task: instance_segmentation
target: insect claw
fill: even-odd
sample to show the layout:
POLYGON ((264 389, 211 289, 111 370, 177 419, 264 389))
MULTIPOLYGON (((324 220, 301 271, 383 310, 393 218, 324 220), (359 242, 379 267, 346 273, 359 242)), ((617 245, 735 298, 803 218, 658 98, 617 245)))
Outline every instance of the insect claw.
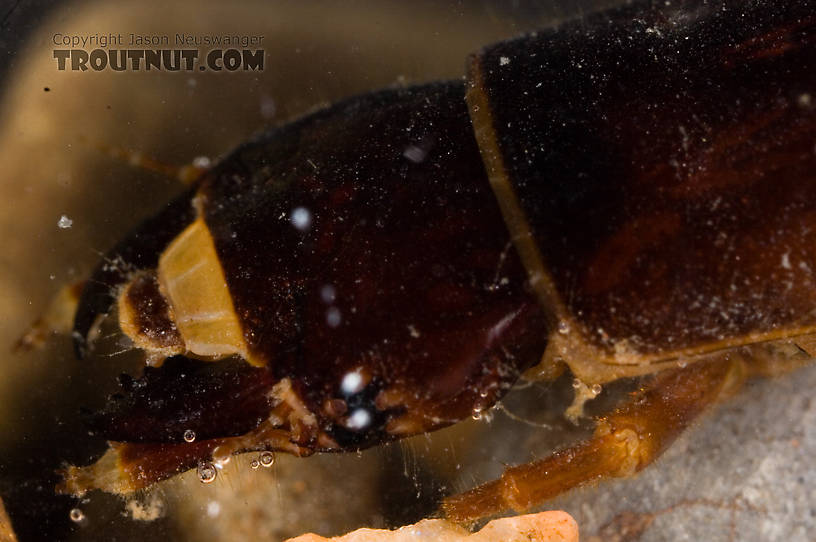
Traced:
POLYGON ((98 489, 108 492, 122 495, 131 493, 194 467, 201 461, 209 459, 211 452, 226 439, 215 439, 191 443, 158 444, 150 443, 145 444, 109 442, 110 447, 98 461, 86 467, 69 466, 57 472, 63 480, 55 486, 56 493, 72 495, 79 497, 91 490, 98 489))
POLYGON ((49 330, 42 318, 38 318, 28 328, 15 342, 10 351, 15 355, 41 348, 45 342, 49 330))
POLYGON ((179 167, 175 175, 177 179, 185 185, 191 185, 204 173, 210 169, 199 165, 194 162, 194 163, 189 164, 179 167))
POLYGON ((145 365, 151 367, 157 368, 162 366, 164 362, 167 358, 167 356, 161 353, 157 352, 145 352, 145 365))
POLYGON ((101 489, 118 493, 122 493, 121 488, 121 481, 117 482, 118 462, 118 453, 116 448, 110 448, 100 460, 93 464, 85 467, 79 467, 71 465, 57 471, 62 480, 55 487, 56 493, 82 497, 90 489, 101 489))
POLYGON ((569 421, 575 425, 579 424, 580 420, 586 417, 584 409, 586 403, 590 400, 594 399, 600 392, 600 387, 595 385, 590 386, 578 379, 574 379, 573 386, 575 392, 572 404, 566 410, 564 415, 569 421))

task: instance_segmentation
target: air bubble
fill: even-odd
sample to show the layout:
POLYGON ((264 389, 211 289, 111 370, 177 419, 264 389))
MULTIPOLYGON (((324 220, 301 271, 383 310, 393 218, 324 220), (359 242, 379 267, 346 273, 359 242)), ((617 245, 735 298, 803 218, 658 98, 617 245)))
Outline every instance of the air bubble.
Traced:
POLYGON ((577 378, 572 381, 572 385, 573 389, 580 389, 582 386, 582 382, 577 378))
POLYGON ((190 429, 188 429, 184 431, 183 437, 186 442, 190 443, 194 442, 196 438, 196 432, 190 429))
POLYGON ((569 333, 570 329, 568 323, 564 321, 560 321, 558 324, 558 332, 563 335, 565 335, 569 333))
POLYGON ((256 470, 260 467, 260 463, 258 459, 253 459, 250 463, 250 467, 254 470, 256 470))
POLYGON ((71 228, 73 222, 70 218, 65 215, 62 215, 59 219, 57 224, 60 229, 66 229, 71 228))
POLYGON ((273 453, 268 451, 260 454, 258 461, 261 466, 268 468, 272 466, 275 462, 275 458, 273 453))
POLYGON ((203 461, 199 463, 197 469, 197 473, 200 481, 205 484, 209 484, 215 480, 217 476, 217 471, 214 465, 211 462, 203 461))
POLYGON ((602 387, 601 385, 596 383, 592 385, 590 389, 592 393, 592 394, 596 395, 596 396, 602 392, 602 387))
POLYGON ((475 420, 481 420, 483 415, 482 410, 477 408, 473 410, 472 415, 472 419, 475 420))
POLYGON ((70 510, 69 515, 72 522, 78 523, 84 520, 85 516, 82 510, 78 508, 74 508, 70 510))
POLYGON ((213 456, 214 462, 214 466, 218 469, 223 469, 225 465, 229 463, 232 457, 228 454, 218 457, 215 456, 215 450, 213 456))

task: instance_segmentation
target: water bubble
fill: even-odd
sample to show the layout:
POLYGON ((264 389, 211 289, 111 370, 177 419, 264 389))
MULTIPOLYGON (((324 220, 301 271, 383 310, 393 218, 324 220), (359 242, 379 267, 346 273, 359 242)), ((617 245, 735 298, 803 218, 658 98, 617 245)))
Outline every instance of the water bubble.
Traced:
POLYGON ((86 518, 82 510, 78 508, 74 508, 69 511, 69 516, 72 521, 76 523, 83 521, 86 518))
POLYGON ((214 462, 213 461, 214 466, 218 469, 223 469, 225 465, 229 463, 232 457, 228 454, 224 454, 217 457, 214 450, 213 456, 214 462))
POLYGON ((600 394, 602 390, 602 386, 601 385, 596 383, 591 386, 590 391, 591 389, 592 394, 596 395, 600 394))
POLYGON ((184 431, 183 437, 186 442, 190 443, 194 442, 196 438, 196 432, 190 429, 188 429, 184 431))
POLYGON ((254 470, 256 470, 260 467, 260 463, 258 459, 253 459, 250 463, 250 467, 254 470))
POLYGON ((307 231, 311 227, 312 221, 312 214, 306 207, 298 207, 293 209, 290 216, 290 222, 295 228, 301 231, 307 231))
POLYGON ((217 475, 217 471, 214 465, 211 462, 203 461, 198 464, 197 472, 199 479, 202 483, 208 484, 212 482, 216 479, 217 475))
POLYGON ((343 378, 340 385, 340 391, 345 395, 352 395, 357 393, 365 387, 363 380, 363 375, 357 371, 351 371, 353 372, 346 373, 343 378))
POLYGON ((266 452, 261 453, 258 460, 260 465, 266 468, 270 467, 274 464, 275 460, 274 454, 271 452, 266 451, 266 452))
POLYGON ((352 430, 360 430, 364 429, 370 425, 372 420, 371 412, 363 408, 359 408, 352 412, 347 421, 346 426, 352 430))
POLYGON ((60 229, 66 229, 71 228, 73 222, 70 218, 65 215, 62 215, 59 219, 57 224, 60 229))

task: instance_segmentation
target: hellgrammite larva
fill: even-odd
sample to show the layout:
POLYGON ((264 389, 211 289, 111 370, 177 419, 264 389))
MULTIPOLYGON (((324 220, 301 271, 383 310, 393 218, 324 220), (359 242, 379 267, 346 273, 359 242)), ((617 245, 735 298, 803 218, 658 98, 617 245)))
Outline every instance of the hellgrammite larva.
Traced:
POLYGON ((588 481, 634 474, 652 462, 707 406, 736 391, 747 377, 776 375, 806 364, 816 351, 816 112, 816 5, 799 0, 788 2, 748 1, 727 7, 722 2, 635 3, 485 48, 468 59, 466 79, 369 93, 333 105, 245 143, 197 179, 188 190, 114 247, 80 290, 70 288, 20 344, 30 347, 74 305, 73 333, 79 357, 87 352, 100 319, 116 313, 119 327, 153 366, 92 417, 91 428, 112 445, 93 466, 67 468, 57 491, 79 495, 94 488, 124 494, 199 466, 245 451, 282 451, 297 455, 353 451, 447 426, 490 408, 521 377, 551 380, 568 369, 586 388, 575 404, 593 387, 625 377, 642 377, 639 389, 599 420, 592 438, 534 463, 507 468, 501 478, 442 500, 441 514, 462 522, 509 510, 522 511, 588 481))

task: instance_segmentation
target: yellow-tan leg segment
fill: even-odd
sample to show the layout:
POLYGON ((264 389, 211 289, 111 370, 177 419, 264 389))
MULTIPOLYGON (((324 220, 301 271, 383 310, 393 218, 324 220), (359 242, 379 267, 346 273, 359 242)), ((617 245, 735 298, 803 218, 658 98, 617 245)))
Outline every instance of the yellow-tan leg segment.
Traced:
POLYGON ((507 469, 501 478, 444 500, 441 510, 447 518, 460 522, 467 522, 511 509, 520 513, 575 487, 606 478, 633 475, 655 460, 706 408, 718 399, 733 394, 749 376, 770 376, 782 373, 809 363, 809 357, 801 352, 788 356, 780 356, 776 349, 760 349, 730 353, 718 358, 691 364, 685 368, 666 370, 651 378, 621 406, 609 415, 599 419, 593 437, 589 440, 553 454, 545 459, 507 469))
POLYGON ((71 331, 80 296, 85 284, 85 280, 63 286, 52 300, 44 313, 32 323, 23 335, 17 340, 12 348, 13 353, 25 352, 42 347, 51 333, 67 334, 71 331))

